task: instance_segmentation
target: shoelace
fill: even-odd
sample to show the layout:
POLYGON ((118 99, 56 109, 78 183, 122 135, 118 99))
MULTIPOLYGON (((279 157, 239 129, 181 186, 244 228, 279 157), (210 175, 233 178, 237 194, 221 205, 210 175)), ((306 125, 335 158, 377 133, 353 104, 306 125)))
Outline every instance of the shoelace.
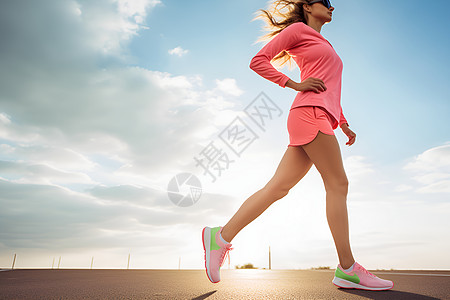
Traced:
POLYGON ((362 266, 358 268, 363 271, 365 273, 374 277, 378 277, 376 276, 367 270, 363 267, 362 266))
POLYGON ((222 267, 224 263, 225 259, 225 258, 228 254, 229 251, 233 249, 231 244, 226 244, 222 249, 222 250, 220 258, 220 266, 222 267))

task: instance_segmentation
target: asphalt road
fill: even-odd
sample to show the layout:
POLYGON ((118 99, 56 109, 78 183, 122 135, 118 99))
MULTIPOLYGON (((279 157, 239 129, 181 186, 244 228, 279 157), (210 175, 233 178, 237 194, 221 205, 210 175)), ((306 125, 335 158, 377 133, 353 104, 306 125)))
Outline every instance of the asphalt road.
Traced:
POLYGON ((15 269, 8 271, 0 272, 0 299, 397 299, 450 299, 450 271, 399 271, 370 271, 381 278, 394 281, 393 289, 385 291, 370 291, 338 288, 330 282, 334 276, 334 270, 252 270, 222 269, 221 274, 221 282, 214 284, 209 281, 204 270, 159 270, 87 269, 15 269))

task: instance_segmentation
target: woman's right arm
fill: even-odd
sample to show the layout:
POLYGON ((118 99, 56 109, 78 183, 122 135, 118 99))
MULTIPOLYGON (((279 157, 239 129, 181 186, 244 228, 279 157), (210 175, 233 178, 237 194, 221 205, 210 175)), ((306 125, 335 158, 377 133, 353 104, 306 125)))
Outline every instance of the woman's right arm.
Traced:
POLYGON ((276 70, 270 62, 272 59, 282 51, 289 49, 295 46, 300 42, 301 36, 301 24, 295 23, 285 28, 264 46, 252 59, 250 63, 250 68, 261 76, 279 85, 284 88, 289 83, 290 87, 294 83, 288 76, 276 70))
POLYGON ((322 79, 310 77, 298 83, 290 79, 289 77, 275 69, 270 62, 272 58, 279 54, 281 51, 290 49, 298 45, 301 41, 302 24, 298 22, 288 26, 284 29, 263 47, 252 59, 250 64, 250 68, 261 76, 285 88, 286 86, 300 92, 310 90, 314 91, 317 94, 327 89, 322 79))
POLYGON ((297 91, 300 91, 301 87, 300 84, 302 83, 298 83, 290 79, 286 82, 285 86, 293 89, 297 91))

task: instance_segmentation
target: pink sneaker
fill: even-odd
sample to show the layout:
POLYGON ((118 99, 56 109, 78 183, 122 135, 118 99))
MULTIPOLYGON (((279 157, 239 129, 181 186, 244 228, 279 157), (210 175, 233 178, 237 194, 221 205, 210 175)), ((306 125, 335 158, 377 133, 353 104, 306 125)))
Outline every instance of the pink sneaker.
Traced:
POLYGON ((221 233, 223 226, 209 228, 211 227, 204 227, 202 231, 202 238, 203 246, 205 253, 204 257, 205 261, 206 273, 208 278, 212 283, 216 283, 220 281, 220 268, 223 264, 225 257, 231 249, 232 243, 224 243, 219 236, 219 233, 221 233))
POLYGON ((382 279, 373 274, 368 271, 362 266, 356 262, 354 263, 353 270, 347 273, 343 269, 339 263, 336 269, 334 278, 332 281, 333 284, 339 287, 344 288, 349 288, 369 290, 386 290, 391 289, 394 285, 392 281, 382 279))

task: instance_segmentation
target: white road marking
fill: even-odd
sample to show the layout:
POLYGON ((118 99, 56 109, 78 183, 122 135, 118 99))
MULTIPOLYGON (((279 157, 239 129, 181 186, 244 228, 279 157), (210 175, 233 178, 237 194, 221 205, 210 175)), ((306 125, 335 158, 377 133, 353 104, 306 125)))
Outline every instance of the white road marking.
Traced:
POLYGON ((395 274, 407 275, 411 275, 428 276, 450 276, 450 274, 428 274, 412 273, 404 273, 388 272, 371 272, 373 273, 382 274, 397 275, 395 274))
MULTIPOLYGON (((408 275, 425 276, 441 276, 446 277, 450 276, 450 274, 432 274, 414 273, 407 273, 389 272, 385 272, 373 271, 369 271, 372 273, 376 275, 376 274, 380 274, 397 275, 395 274, 404 275, 408 275)), ((333 272, 334 274, 335 270, 314 270, 321 272, 319 271, 333 272)))

